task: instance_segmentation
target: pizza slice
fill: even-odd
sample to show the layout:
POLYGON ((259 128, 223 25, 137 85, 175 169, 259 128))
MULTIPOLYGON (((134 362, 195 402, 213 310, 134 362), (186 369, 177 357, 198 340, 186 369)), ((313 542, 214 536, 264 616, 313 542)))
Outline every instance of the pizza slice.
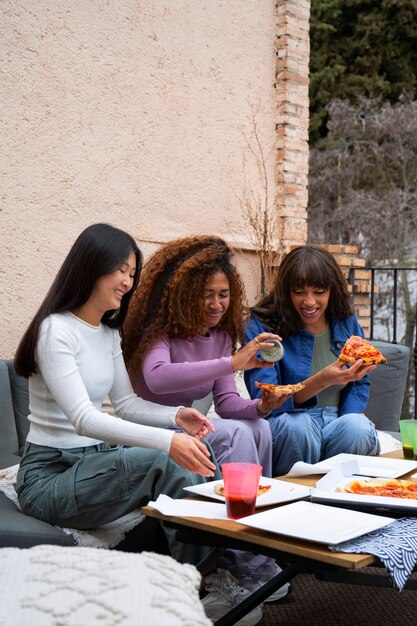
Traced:
POLYGON ((369 495, 410 499, 417 499, 417 483, 409 480, 400 479, 371 478, 373 479, 356 479, 336 491, 343 491, 349 493, 360 495, 369 495))
POLYGON ((255 385, 260 388, 278 395, 291 395, 303 389, 306 386, 302 383, 282 385, 279 385, 267 383, 261 383, 256 381, 255 385))
POLYGON ((387 359, 383 356, 381 352, 370 343, 364 339, 353 334, 346 342, 339 355, 338 359, 346 363, 350 364, 354 363, 361 358, 366 365, 387 363, 387 359))
MULTIPOLYGON (((257 497, 259 497, 270 491, 271 487, 271 485, 260 485, 259 484, 258 489, 257 497)), ((216 494, 224 497, 225 495, 224 485, 219 483, 219 484, 214 485, 214 490, 216 494)))

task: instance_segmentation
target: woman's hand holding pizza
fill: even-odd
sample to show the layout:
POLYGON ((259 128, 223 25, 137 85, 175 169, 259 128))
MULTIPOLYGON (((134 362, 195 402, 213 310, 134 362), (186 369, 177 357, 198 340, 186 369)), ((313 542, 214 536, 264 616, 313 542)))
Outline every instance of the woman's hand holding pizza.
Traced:
POLYGON ((267 362, 256 357, 256 352, 261 348, 266 348, 271 345, 268 343, 268 339, 275 339, 281 342, 281 337, 275 334, 264 332, 258 335, 244 346, 236 353, 232 357, 232 368, 234 372, 259 368, 269 367, 274 364, 271 362, 267 362))
POLYGON ((319 372, 304 381, 305 387, 295 395, 297 404, 302 404, 321 391, 333 385, 344 385, 359 380, 376 368, 376 365, 365 365, 362 360, 356 361, 352 366, 348 367, 339 358, 337 360, 324 368, 319 372))
POLYGON ((261 398, 258 403, 258 412, 267 416, 268 413, 282 405, 289 397, 297 393, 305 387, 304 382, 289 384, 283 384, 263 383, 256 380, 255 385, 261 389, 261 398))
POLYGON ((292 394, 291 392, 284 394, 279 394, 262 389, 261 394, 261 398, 258 403, 258 408, 259 412, 266 414, 281 406, 292 394))
POLYGON ((359 360, 349 367, 342 361, 338 359, 333 363, 323 369, 319 374, 321 377, 322 384, 326 387, 336 384, 345 384, 359 380, 372 371, 378 366, 374 365, 365 365, 362 360, 359 360))

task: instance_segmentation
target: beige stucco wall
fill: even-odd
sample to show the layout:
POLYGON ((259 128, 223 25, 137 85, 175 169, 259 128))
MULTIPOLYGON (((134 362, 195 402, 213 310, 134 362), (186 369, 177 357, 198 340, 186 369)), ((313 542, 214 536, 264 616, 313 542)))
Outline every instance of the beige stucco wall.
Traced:
MULTIPOLYGON (((262 193, 255 156, 251 153, 254 116, 265 154, 270 154, 275 141, 275 66, 276 8, 273 0, 87 0, 2 0, 0 7, 0 100, 1 116, 0 283, 1 299, 0 356, 11 356, 29 320, 35 312, 72 242, 86 225, 99 221, 109 222, 130 232, 142 245, 145 255, 160 242, 191 232, 212 232, 245 247, 250 239, 241 222, 240 200, 245 190, 262 193)), ((239 265, 245 277, 250 300, 256 291, 253 261, 239 257, 239 265)), ((267 163, 273 197, 274 179, 274 153, 267 163)))

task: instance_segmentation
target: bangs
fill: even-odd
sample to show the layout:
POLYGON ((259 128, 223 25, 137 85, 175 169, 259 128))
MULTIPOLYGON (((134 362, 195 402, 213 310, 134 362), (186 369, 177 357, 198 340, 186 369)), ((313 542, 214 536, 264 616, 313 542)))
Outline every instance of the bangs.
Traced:
POLYGON ((304 255, 298 259, 298 262, 293 264, 292 270, 289 277, 289 286, 291 290, 298 288, 302 288, 306 286, 328 290, 334 281, 331 268, 324 257, 314 255, 304 255))

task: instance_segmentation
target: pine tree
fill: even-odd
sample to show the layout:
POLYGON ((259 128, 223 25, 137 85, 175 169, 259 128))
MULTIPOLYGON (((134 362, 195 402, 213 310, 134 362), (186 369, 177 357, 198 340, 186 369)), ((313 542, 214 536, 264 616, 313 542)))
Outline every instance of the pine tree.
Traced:
POLYGON ((417 98, 417 0, 316 0, 312 0, 310 32, 311 44, 310 79, 310 140, 312 145, 320 145, 327 132, 327 118, 326 105, 336 97, 357 104, 359 95, 395 103, 404 95, 412 99, 417 98))

